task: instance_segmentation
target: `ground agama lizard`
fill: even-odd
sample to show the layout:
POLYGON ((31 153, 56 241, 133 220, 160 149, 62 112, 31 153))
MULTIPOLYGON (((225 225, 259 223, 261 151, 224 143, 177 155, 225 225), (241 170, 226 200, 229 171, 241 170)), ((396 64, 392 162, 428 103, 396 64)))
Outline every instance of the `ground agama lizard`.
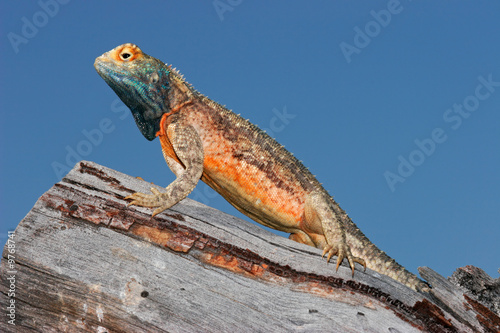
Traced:
POLYGON ((302 163, 272 138, 253 124, 196 91, 175 69, 144 53, 134 44, 123 44, 97 58, 94 65, 99 74, 130 109, 141 132, 149 140, 159 137, 166 162, 177 178, 161 192, 152 187, 152 194, 135 193, 126 198, 132 200, 130 204, 155 208, 153 216, 174 205, 186 197, 195 187, 200 179, 209 185, 240 211, 254 220, 269 227, 289 233, 292 240, 322 249, 328 262, 332 256, 337 255, 337 270, 343 259, 347 259, 354 275, 355 262, 388 276, 416 290, 427 290, 427 285, 371 243, 302 163))

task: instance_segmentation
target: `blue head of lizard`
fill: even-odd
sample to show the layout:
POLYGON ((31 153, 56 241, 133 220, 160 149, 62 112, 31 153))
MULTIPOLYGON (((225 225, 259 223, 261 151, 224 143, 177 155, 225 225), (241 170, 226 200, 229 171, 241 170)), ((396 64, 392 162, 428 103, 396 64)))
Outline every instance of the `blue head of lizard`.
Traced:
POLYGON ((131 110, 137 125, 144 136, 149 140, 153 140, 160 128, 160 121, 163 114, 169 112, 169 101, 168 97, 169 85, 169 70, 167 66, 157 59, 144 54, 138 47, 132 44, 124 44, 104 54, 96 59, 94 66, 98 73, 115 92, 119 97, 131 110))

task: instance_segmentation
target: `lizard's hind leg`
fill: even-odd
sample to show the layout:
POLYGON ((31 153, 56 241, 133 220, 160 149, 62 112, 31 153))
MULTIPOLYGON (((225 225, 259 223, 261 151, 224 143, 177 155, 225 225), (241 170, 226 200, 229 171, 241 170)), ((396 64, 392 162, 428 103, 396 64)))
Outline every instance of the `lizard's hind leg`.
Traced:
POLYGON ((355 261, 366 268, 365 260, 361 258, 353 256, 349 247, 346 241, 346 233, 344 224, 340 217, 334 210, 332 199, 320 192, 312 192, 307 196, 305 204, 304 225, 306 228, 313 229, 321 228, 324 240, 323 244, 315 244, 323 247, 323 256, 327 253, 327 262, 329 262, 332 256, 337 255, 336 271, 344 258, 347 259, 354 275, 355 261))
POLYGON ((319 248, 310 236, 306 233, 301 230, 297 230, 296 232, 292 233, 289 235, 289 239, 294 241, 300 243, 319 248))

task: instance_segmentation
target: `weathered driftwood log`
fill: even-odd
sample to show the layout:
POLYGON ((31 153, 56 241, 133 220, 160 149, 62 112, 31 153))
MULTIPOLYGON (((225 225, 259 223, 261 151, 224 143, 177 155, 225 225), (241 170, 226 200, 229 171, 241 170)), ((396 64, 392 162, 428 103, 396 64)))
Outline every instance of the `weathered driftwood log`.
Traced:
MULTIPOLYGON (((457 269, 449 279, 452 283, 467 292, 470 297, 486 306, 498 315, 500 315, 500 278, 494 279, 481 269, 473 266, 468 266, 457 269)), ((496 257, 497 261, 498 257, 496 257)))
POLYGON ((63 179, 42 196, 20 224, 4 248, 1 266, 0 296, 4 313, 0 331, 5 332, 305 332, 493 332, 500 329, 500 320, 494 313, 429 269, 422 270, 424 277, 435 286, 431 294, 419 294, 391 279, 369 270, 365 274, 360 268, 353 279, 349 268, 342 266, 336 274, 333 263, 328 265, 320 257, 321 251, 275 235, 249 223, 188 199, 152 219, 150 209, 127 205, 123 198, 134 191, 148 192, 151 184, 90 162, 81 162, 63 179))

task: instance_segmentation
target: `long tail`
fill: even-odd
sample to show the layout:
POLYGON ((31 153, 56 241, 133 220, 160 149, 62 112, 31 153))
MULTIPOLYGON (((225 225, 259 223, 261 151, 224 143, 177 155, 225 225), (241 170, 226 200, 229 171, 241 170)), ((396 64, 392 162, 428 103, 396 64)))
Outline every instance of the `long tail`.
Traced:
POLYGON ((388 276, 396 280, 417 291, 429 291, 429 285, 407 270, 373 244, 344 212, 344 224, 346 228, 347 243, 349 244, 353 255, 362 258, 366 261, 367 267, 377 272, 388 276))

